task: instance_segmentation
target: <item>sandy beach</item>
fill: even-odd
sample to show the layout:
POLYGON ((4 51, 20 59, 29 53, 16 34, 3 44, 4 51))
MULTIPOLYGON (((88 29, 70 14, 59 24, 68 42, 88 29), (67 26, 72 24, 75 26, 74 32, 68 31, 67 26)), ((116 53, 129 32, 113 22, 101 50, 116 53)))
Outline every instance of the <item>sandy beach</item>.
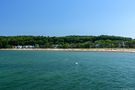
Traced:
POLYGON ((26 48, 22 49, 10 48, 6 48, 8 49, 0 49, 1 50, 39 50, 52 51, 94 51, 107 52, 135 52, 135 49, 119 48, 88 48, 90 49, 82 48, 73 48, 75 49, 71 48, 66 49, 58 48, 39 48, 29 49, 31 48, 27 49, 26 48))

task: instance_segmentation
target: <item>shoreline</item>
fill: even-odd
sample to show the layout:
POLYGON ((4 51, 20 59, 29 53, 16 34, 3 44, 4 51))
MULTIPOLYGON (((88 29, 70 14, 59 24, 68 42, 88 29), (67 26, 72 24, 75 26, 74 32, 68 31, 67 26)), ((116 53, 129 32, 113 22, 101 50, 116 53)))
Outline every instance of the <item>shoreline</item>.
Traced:
POLYGON ((38 50, 51 51, 92 51, 105 52, 135 52, 135 49, 131 49, 130 47, 130 49, 124 48, 87 48, 89 49, 85 48, 69 48, 65 49, 59 48, 39 48, 29 49, 31 48, 27 49, 26 48, 22 49, 10 48, 6 48, 4 49, 0 49, 1 50, 38 50))

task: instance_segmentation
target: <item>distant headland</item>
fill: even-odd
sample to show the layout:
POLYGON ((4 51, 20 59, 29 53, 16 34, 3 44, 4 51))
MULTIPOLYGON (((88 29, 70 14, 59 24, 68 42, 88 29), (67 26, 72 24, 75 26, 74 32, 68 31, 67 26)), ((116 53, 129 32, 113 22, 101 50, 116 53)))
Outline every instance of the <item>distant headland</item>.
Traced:
POLYGON ((132 49, 135 48, 135 39, 129 38, 129 37, 111 36, 106 35, 94 36, 86 36, 72 35, 70 36, 53 37, 45 36, 0 36, 0 49, 49 49, 68 49, 74 49, 79 50, 77 49, 84 50, 89 49, 91 50, 98 49, 98 48, 102 50, 100 51, 104 51, 103 48, 106 48, 112 50, 119 48, 130 49, 128 48, 132 49))

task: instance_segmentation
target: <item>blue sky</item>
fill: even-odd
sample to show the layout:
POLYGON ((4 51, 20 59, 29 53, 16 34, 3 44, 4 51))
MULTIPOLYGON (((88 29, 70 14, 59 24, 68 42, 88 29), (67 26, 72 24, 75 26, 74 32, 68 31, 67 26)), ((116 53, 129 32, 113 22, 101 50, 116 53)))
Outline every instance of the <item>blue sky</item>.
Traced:
POLYGON ((55 36, 76 35, 111 35, 124 36, 131 37, 135 38, 135 0, 0 0, 0 35, 40 35, 55 36))

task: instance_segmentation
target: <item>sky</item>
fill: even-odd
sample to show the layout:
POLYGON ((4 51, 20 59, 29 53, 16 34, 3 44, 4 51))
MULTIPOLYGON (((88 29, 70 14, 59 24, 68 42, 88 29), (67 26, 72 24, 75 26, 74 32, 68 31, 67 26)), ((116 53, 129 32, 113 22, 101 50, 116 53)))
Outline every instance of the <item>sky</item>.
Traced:
POLYGON ((0 36, 7 35, 5 36, 24 35, 35 35, 52 36, 56 36, 77 35, 108 35, 123 36, 135 38, 135 0, 0 0, 0 36))

